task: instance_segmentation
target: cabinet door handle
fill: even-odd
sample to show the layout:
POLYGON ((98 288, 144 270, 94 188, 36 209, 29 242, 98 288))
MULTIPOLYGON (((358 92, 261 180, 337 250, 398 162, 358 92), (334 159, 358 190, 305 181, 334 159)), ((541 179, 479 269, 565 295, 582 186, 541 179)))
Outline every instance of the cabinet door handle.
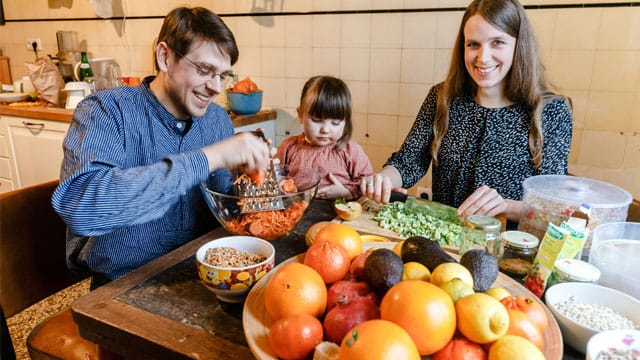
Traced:
POLYGON ((44 129, 45 125, 44 123, 38 123, 28 122, 22 121, 23 125, 29 129, 32 134, 36 135, 38 134, 44 129))

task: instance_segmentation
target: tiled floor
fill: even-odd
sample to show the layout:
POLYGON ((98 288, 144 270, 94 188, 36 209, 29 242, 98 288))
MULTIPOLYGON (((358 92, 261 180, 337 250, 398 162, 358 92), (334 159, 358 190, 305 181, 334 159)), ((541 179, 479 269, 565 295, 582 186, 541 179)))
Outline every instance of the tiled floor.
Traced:
POLYGON ((30 360, 26 346, 26 339, 30 331, 39 323, 48 317, 69 306, 76 298, 89 292, 90 280, 89 278, 59 292, 35 304, 21 312, 7 319, 7 322, 16 354, 17 360, 30 360))

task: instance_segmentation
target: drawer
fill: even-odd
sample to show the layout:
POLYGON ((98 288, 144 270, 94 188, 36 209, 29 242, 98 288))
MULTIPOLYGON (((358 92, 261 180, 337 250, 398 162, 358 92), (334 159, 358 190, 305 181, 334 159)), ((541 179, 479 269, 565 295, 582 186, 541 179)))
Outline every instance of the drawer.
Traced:
POLYGON ((8 140, 7 136, 0 134, 0 157, 9 157, 9 151, 8 140))
POLYGON ((12 179, 10 167, 10 162, 8 158, 0 158, 0 178, 11 179, 12 179))
POLYGON ((13 182, 9 180, 0 178, 0 193, 1 193, 13 190, 13 182))

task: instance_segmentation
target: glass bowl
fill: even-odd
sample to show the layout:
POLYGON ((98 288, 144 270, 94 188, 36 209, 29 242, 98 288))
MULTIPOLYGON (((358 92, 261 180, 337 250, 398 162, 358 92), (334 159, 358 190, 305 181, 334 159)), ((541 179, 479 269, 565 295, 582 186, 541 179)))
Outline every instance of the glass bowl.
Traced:
MULTIPOLYGON (((206 202, 216 219, 230 232, 237 235, 254 236, 265 240, 272 241, 287 235, 292 231, 303 216, 312 200, 316 194, 319 181, 319 174, 313 169, 295 169, 279 164, 275 169, 275 178, 282 194, 274 196, 259 195, 249 196, 239 196, 237 186, 232 186, 232 194, 225 194, 214 191, 210 187, 209 181, 201 183, 201 189, 206 202), (245 207, 247 203, 256 203, 268 199, 274 205, 276 209, 256 212, 247 211, 245 207), (294 192, 286 192, 282 190, 284 184, 291 184, 292 181, 296 188, 294 192)), ((233 184, 237 184, 239 178, 235 177, 233 184)), ((290 189, 286 185, 284 189, 290 189)))

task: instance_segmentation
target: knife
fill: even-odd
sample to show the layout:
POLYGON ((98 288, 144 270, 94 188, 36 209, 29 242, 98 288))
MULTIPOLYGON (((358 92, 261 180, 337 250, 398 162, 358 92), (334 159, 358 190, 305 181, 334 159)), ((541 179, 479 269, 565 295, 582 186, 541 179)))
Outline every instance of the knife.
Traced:
POLYGON ((415 197, 410 195, 406 194, 400 192, 392 191, 390 197, 389 202, 394 202, 396 201, 405 202, 410 199, 415 200, 417 199, 428 200, 428 194, 424 193, 418 198, 415 197))

